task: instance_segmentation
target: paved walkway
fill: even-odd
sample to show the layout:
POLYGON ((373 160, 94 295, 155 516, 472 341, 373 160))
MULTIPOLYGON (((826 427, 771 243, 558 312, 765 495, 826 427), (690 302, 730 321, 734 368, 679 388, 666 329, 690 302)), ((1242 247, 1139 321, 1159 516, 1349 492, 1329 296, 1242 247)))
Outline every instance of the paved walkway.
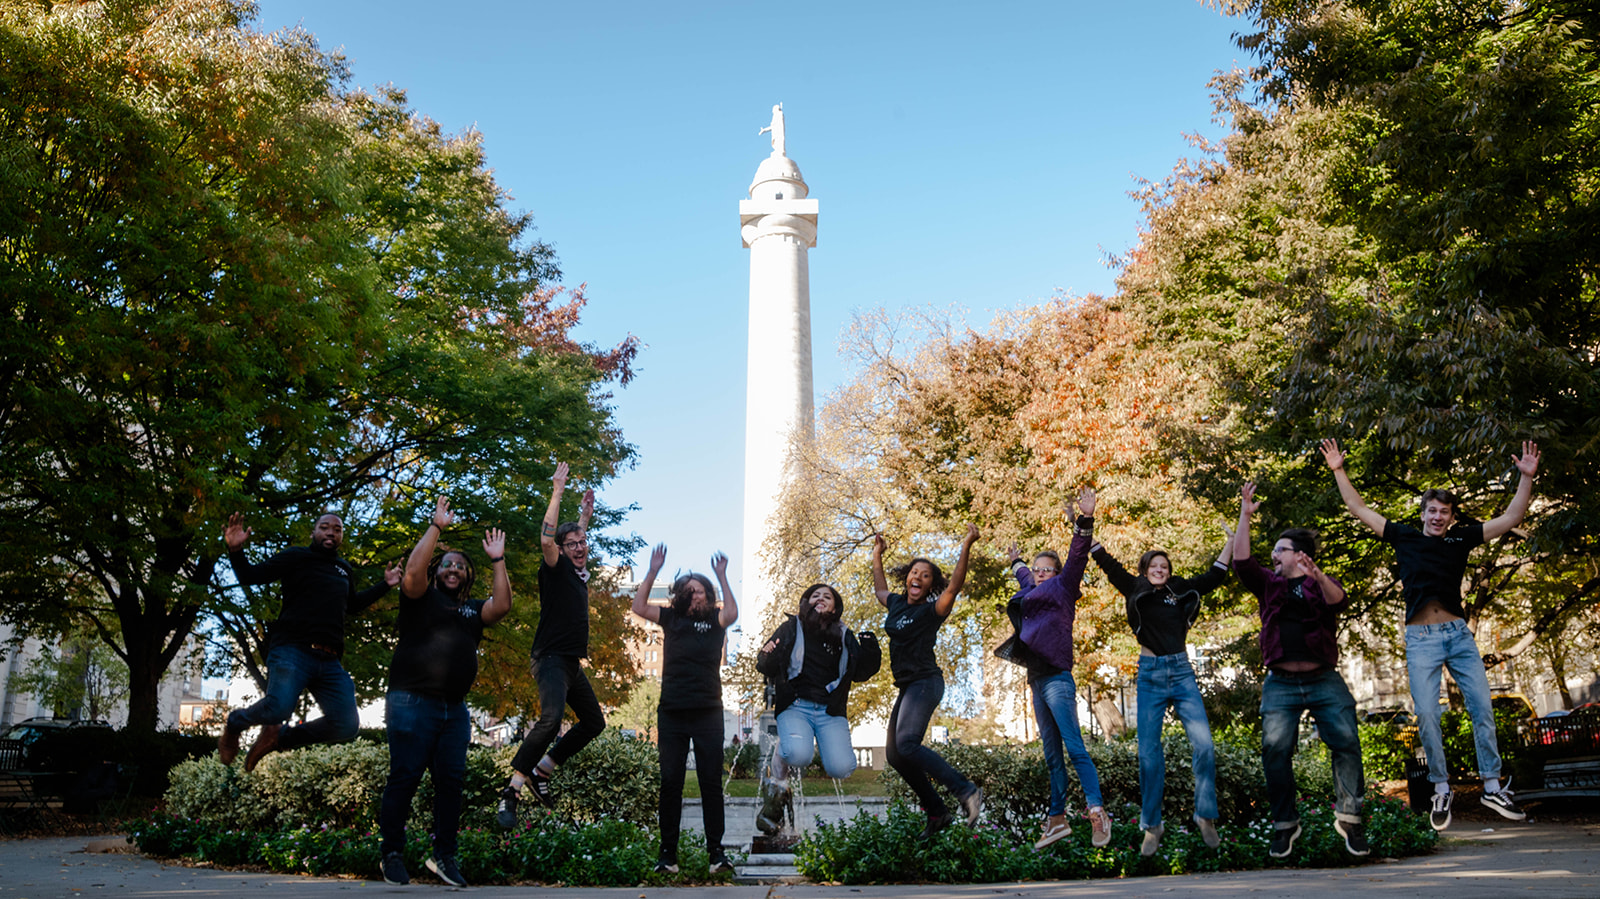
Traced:
MULTIPOLYGON (((1363 898, 1442 897, 1449 899, 1508 899, 1520 895, 1545 899, 1593 899, 1600 896, 1600 827, 1539 824, 1496 827, 1492 833, 1456 829, 1442 849, 1432 855, 1345 869, 1317 870, 1277 870, 1169 877, 1039 883, 860 887, 802 885, 532 890, 526 887, 481 887, 471 892, 484 897, 526 897, 531 892, 554 894, 564 899, 887 899, 1022 897, 1026 899, 1126 899, 1163 895, 1260 899, 1349 899, 1358 890, 1363 898)), ((0 899, 110 896, 131 898, 285 895, 347 899, 354 895, 422 896, 446 892, 448 888, 420 881, 408 887, 392 887, 381 882, 234 872, 167 865, 135 855, 86 853, 87 838, 0 841, 0 899)))

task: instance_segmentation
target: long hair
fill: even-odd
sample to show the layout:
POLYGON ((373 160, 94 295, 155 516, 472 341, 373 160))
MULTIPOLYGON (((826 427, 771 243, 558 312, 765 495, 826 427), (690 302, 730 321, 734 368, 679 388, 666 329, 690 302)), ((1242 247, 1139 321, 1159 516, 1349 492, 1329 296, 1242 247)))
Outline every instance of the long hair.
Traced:
POLYGON ((703 587, 710 615, 715 616, 716 612, 717 595, 716 590, 709 578, 702 574, 690 572, 675 579, 669 591, 671 606, 676 614, 687 617, 691 616, 690 606, 691 600, 687 590, 688 584, 692 581, 698 582, 703 587))
POLYGON ((912 567, 919 563, 923 563, 929 566, 934 576, 929 586, 929 597, 936 597, 942 594, 948 585, 948 580, 938 565, 930 559, 923 557, 916 557, 905 563, 892 569, 890 575, 899 580, 904 588, 906 577, 912 567))
POLYGON ((817 632, 832 631, 841 618, 844 606, 842 595, 830 584, 818 583, 807 587, 800 597, 798 609, 798 619, 808 632, 817 632), (829 589, 835 596, 835 607, 832 612, 824 614, 816 611, 810 601, 815 592, 824 588, 829 589))
POLYGON ((466 573, 459 591, 459 598, 465 599, 470 596, 472 586, 475 581, 475 567, 470 557, 460 550, 446 549, 437 554, 430 563, 427 572, 430 584, 437 584, 437 573, 445 557, 451 554, 457 555, 466 563, 466 573))

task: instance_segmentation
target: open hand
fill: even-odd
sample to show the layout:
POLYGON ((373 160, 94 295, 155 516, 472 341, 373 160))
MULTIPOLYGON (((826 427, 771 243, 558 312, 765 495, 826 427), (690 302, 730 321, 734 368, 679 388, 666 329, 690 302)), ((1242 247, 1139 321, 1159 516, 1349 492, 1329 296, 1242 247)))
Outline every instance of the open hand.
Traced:
POLYGON ((569 467, 567 463, 563 461, 558 463, 552 479, 552 483, 556 488, 560 489, 564 488, 569 474, 569 467))
POLYGON ((485 532, 482 546, 485 553, 491 559, 504 557, 506 536, 503 530, 497 529, 490 529, 485 532))
POLYGON ((1256 485, 1252 482, 1248 482, 1241 486, 1241 509, 1245 514, 1254 515, 1261 505, 1260 501, 1254 499, 1255 495, 1256 485))
POLYGON ((1327 438, 1321 441, 1320 447, 1326 463, 1330 470, 1337 471, 1343 468, 1345 463, 1345 458, 1336 440, 1332 438, 1327 438))
POLYGON ((1092 487, 1086 486, 1081 488, 1078 503, 1081 515, 1085 517, 1093 517, 1096 506, 1096 494, 1092 487))
POLYGON ((653 548, 650 559, 649 568, 650 577, 652 577, 661 570, 664 565, 667 554, 667 546, 663 543, 653 548))
POLYGON ((449 507, 449 499, 442 495, 438 499, 432 517, 432 522, 442 533, 455 523, 456 517, 449 507))
POLYGON ((251 536, 252 530, 244 525, 242 515, 236 511, 230 515, 223 534, 227 549, 231 552, 240 549, 247 543, 251 536))
POLYGON ((383 578, 386 584, 391 588, 397 586, 401 583, 404 572, 403 564, 397 562, 393 565, 386 568, 384 574, 383 578))
POLYGON ((714 572, 720 580, 725 579, 729 560, 725 554, 719 551, 714 553, 711 559, 711 566, 714 572))
POLYGON ((1534 441, 1523 441, 1523 451, 1521 457, 1513 459, 1515 466, 1521 475, 1531 478, 1536 475, 1541 456, 1539 449, 1534 441))

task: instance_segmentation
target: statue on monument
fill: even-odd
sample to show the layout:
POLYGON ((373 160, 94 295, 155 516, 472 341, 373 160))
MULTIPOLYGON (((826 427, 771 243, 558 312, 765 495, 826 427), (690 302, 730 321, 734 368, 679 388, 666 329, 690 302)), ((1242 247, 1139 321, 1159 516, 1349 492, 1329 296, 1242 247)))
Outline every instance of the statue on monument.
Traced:
POLYGON ((758 131, 758 135, 770 132, 772 136, 771 141, 774 155, 782 156, 786 155, 785 121, 781 102, 772 108, 772 116, 771 123, 758 131))

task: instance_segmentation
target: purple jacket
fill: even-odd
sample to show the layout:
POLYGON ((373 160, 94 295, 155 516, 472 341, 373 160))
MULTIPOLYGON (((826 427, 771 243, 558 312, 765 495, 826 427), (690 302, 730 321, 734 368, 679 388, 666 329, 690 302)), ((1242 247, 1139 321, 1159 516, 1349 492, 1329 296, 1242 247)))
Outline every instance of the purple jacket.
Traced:
MULTIPOLYGON (((1283 659, 1284 653, 1281 638, 1282 615, 1286 610, 1285 597, 1289 588, 1289 580, 1262 565, 1252 557, 1234 560, 1233 568, 1242 585, 1258 597, 1258 607, 1262 625, 1260 640, 1264 664, 1270 668, 1283 659)), ((1316 614, 1304 622, 1307 648, 1330 667, 1337 666, 1338 654, 1336 627, 1338 614, 1349 602, 1348 592, 1338 604, 1328 604, 1317 581, 1307 577, 1301 590, 1316 614)))
POLYGON ((1073 663, 1073 625, 1092 538, 1093 517, 1080 516, 1073 529, 1074 536, 1060 574, 1026 591, 1021 598, 1023 618, 1019 631, 1022 642, 1040 658, 1064 671, 1070 671, 1073 663))

